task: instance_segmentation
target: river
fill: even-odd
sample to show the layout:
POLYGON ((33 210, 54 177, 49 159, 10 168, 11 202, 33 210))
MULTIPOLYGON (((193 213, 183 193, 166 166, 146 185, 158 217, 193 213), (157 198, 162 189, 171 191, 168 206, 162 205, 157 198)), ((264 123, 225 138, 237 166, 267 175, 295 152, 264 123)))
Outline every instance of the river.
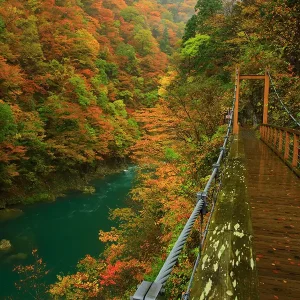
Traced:
POLYGON ((109 220, 109 208, 124 207, 126 198, 132 186, 135 173, 134 167, 129 167, 128 169, 116 174, 109 175, 101 179, 95 180, 90 184, 96 188, 95 194, 84 194, 80 192, 68 192, 65 197, 58 198, 57 201, 49 203, 41 203, 29 206, 22 207, 24 214, 16 219, 0 223, 0 239, 6 239, 10 240, 13 247, 12 251, 1 257, 0 258, 0 299, 5 299, 8 295, 13 299, 19 299, 17 290, 14 287, 14 282, 18 279, 18 275, 12 270, 15 265, 24 264, 29 264, 31 261, 31 251, 37 248, 39 255, 47 265, 47 267, 50 271, 45 280, 47 284, 55 283, 56 275, 62 273, 66 275, 75 271, 77 262, 87 254, 97 257, 104 249, 104 244, 99 241, 98 234, 100 229, 107 231, 110 227, 115 225, 113 221, 109 220))

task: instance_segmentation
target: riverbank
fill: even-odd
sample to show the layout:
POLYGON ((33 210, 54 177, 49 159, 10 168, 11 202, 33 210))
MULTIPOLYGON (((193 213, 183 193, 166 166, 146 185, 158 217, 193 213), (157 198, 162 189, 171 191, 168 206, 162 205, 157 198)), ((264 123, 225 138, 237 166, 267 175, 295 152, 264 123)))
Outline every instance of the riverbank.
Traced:
MULTIPOLYGON (((52 202, 59 197, 64 197, 67 191, 80 191, 89 194, 93 193, 94 190, 90 184, 91 181, 97 178, 102 178, 107 175, 117 173, 125 169, 132 164, 129 159, 124 159, 122 160, 114 160, 104 161, 100 163, 95 167, 84 170, 78 170, 75 172, 58 173, 48 178, 43 178, 30 186, 24 185, 21 181, 17 184, 8 192, 0 194, 0 211, 3 211, 0 215, 0 222, 2 218, 7 218, 3 212, 6 208, 19 209, 20 205, 25 205, 42 202, 52 202)), ((7 215, 11 215, 11 211, 9 210, 7 215)))

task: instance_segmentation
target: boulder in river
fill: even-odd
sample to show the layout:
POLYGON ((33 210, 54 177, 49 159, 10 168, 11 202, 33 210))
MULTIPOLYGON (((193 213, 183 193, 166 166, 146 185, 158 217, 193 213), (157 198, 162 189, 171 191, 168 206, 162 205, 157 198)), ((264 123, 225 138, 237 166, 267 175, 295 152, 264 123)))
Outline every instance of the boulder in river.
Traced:
POLYGON ((82 190, 84 194, 91 194, 95 193, 95 187, 91 186, 84 186, 82 190))
POLYGON ((9 240, 3 239, 1 240, 0 241, 0 251, 7 251, 11 249, 12 247, 12 246, 9 240))

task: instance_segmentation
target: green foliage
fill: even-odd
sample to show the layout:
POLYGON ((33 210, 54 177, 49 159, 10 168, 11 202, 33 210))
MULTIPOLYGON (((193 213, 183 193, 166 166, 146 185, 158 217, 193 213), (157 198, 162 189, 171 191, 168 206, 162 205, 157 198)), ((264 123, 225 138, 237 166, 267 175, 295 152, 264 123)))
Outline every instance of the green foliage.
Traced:
POLYGON ((134 137, 135 137, 137 140, 140 135, 139 126, 136 120, 132 118, 129 118, 127 121, 130 128, 132 128, 135 133, 134 137))
POLYGON ((37 18, 31 15, 27 18, 18 20, 17 24, 22 30, 22 34, 21 38, 22 44, 21 54, 23 64, 30 69, 32 65, 38 67, 38 64, 42 61, 44 57, 41 45, 39 41, 39 37, 37 25, 37 18))
POLYGON ((196 15, 193 15, 188 21, 185 27, 185 30, 184 35, 182 39, 183 43, 184 43, 191 38, 195 37, 196 33, 197 25, 197 19, 196 15))
POLYGON ((173 14, 169 11, 167 11, 163 13, 162 18, 166 20, 168 20, 172 22, 174 21, 174 19, 173 14))
POLYGON ((136 52, 135 48, 131 45, 129 44, 121 43, 117 46, 116 53, 116 54, 122 58, 123 59, 124 59, 124 56, 127 61, 124 67, 127 72, 131 74, 135 74, 137 73, 136 70, 138 63, 137 57, 136 56, 136 52))
POLYGON ((121 56, 125 56, 131 61, 137 60, 136 59, 136 57, 135 48, 129 44, 122 43, 118 45, 116 52, 117 55, 121 56))
MULTIPOLYGON (((42 193, 37 193, 34 195, 27 197, 24 200, 24 204, 32 204, 40 202, 48 202, 53 200, 53 195, 49 194, 48 194, 45 192, 40 192, 42 193)), ((28 173, 30 174, 27 174, 26 178, 33 183, 37 184, 37 179, 35 178, 36 174, 32 173, 28 173)))
POLYGON ((85 84, 84 79, 77 75, 75 75, 69 79, 69 81, 72 85, 72 87, 76 96, 78 103, 83 106, 87 106, 92 103, 90 102, 96 101, 96 97, 91 93, 93 92, 88 91, 85 84))
POLYGON ((169 35, 167 27, 165 27, 162 38, 160 41, 159 45, 161 50, 166 53, 169 54, 171 54, 172 50, 171 45, 170 47, 169 35))
POLYGON ((112 102, 108 103, 108 104, 105 109, 105 111, 109 114, 113 116, 116 116, 117 115, 117 111, 116 111, 114 103, 110 103, 112 102))
POLYGON ((152 107, 157 103, 158 99, 158 94, 157 90, 153 90, 155 91, 148 92, 142 95, 142 97, 141 101, 144 106, 148 107, 152 107))
POLYGON ((118 74, 118 66, 114 63, 112 63, 102 59, 97 59, 95 63, 95 64, 99 70, 100 76, 104 77, 103 78, 103 83, 106 84, 108 83, 108 78, 111 79, 116 78, 118 74))
POLYGON ((210 39, 211 38, 207 35, 204 35, 196 34, 196 36, 187 40, 188 41, 184 42, 184 46, 181 51, 181 53, 183 56, 184 57, 195 57, 199 54, 201 46, 206 44, 210 39))
POLYGON ((0 34, 2 34, 4 32, 5 28, 5 23, 3 19, 2 19, 0 15, 0 34))
POLYGON ((145 281, 154 282, 156 278, 156 277, 164 264, 165 261, 160 257, 152 259, 155 261, 151 267, 152 271, 150 274, 146 274, 144 279, 145 281))
POLYGON ((150 54, 153 46, 154 39, 150 30, 146 29, 139 29, 134 36, 134 39, 136 43, 136 48, 140 55, 145 56, 148 54, 150 54))
POLYGON ((216 139, 222 140, 224 137, 226 133, 227 129, 227 124, 225 125, 219 126, 216 131, 212 138, 213 140, 216 139))
POLYGON ((126 106, 122 100, 117 100, 112 104, 114 104, 116 113, 116 115, 122 116, 122 117, 126 118, 127 116, 126 106))
POLYGON ((80 62, 80 64, 84 67, 88 67, 93 68, 95 60, 96 60, 99 53, 100 47, 100 46, 98 42, 92 34, 85 29, 78 29, 75 35, 75 42, 72 48, 72 53, 71 51, 72 57, 73 57, 80 62))
POLYGON ((85 128, 89 136, 93 138, 96 137, 96 131, 91 125, 87 123, 86 125, 85 123, 85 128))
POLYGON ((7 139, 8 137, 12 137, 17 132, 16 130, 17 128, 14 119, 11 109, 9 105, 0 101, 0 143, 7 139))
POLYGON ((99 74, 95 76, 92 80, 92 83, 96 85, 107 85, 108 83, 108 77, 105 71, 106 70, 101 69, 100 71, 99 69, 99 74))
POLYGON ((121 10, 120 14, 124 19, 124 20, 128 22, 132 22, 138 15, 139 17, 139 12, 135 7, 129 6, 125 8, 126 9, 121 10))
POLYGON ((107 105, 109 100, 107 94, 107 92, 105 91, 99 91, 97 97, 97 103, 100 107, 105 108, 107 105))
POLYGON ((129 104, 133 102, 133 93, 131 91, 125 90, 126 91, 122 91, 118 93, 118 97, 121 98, 122 98, 123 101, 127 104, 129 104))
POLYGON ((205 20, 214 15, 222 9, 222 0, 212 0, 208 1, 204 0, 198 0, 196 6, 195 5, 195 10, 199 12, 198 13, 197 15, 199 23, 202 25, 205 20))
POLYGON ((27 3, 27 4, 32 12, 35 12, 40 8, 41 4, 40 0, 28 0, 27 3))
POLYGON ((179 159, 180 157, 180 155, 179 154, 175 152, 175 150, 171 148, 166 148, 165 151, 165 159, 168 161, 175 161, 179 159))

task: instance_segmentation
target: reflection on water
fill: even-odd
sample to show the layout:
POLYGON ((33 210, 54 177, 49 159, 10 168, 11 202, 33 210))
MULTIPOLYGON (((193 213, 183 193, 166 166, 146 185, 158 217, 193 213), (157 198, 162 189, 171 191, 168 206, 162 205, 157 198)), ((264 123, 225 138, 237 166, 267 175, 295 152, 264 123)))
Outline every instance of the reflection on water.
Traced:
POLYGON ((93 181, 92 184, 95 188, 95 193, 91 195, 77 192, 72 192, 52 203, 45 203, 29 206, 23 208, 24 214, 13 220, 7 221, 0 224, 0 240, 5 239, 9 240, 13 246, 11 250, 5 253, 0 253, 0 299, 5 298, 2 296, 12 296, 16 295, 14 284, 18 277, 12 270, 15 265, 31 263, 31 254, 32 249, 38 249, 40 255, 47 264, 48 269, 50 269, 49 275, 46 279, 48 284, 54 282, 57 274, 61 272, 65 274, 69 272, 73 272, 79 259, 83 258, 87 253, 97 257, 104 250, 104 246, 98 239, 98 233, 100 229, 105 230, 109 230, 114 223, 108 219, 109 209, 123 206, 128 193, 132 185, 135 172, 134 166, 117 174, 110 175, 102 179, 93 181))

